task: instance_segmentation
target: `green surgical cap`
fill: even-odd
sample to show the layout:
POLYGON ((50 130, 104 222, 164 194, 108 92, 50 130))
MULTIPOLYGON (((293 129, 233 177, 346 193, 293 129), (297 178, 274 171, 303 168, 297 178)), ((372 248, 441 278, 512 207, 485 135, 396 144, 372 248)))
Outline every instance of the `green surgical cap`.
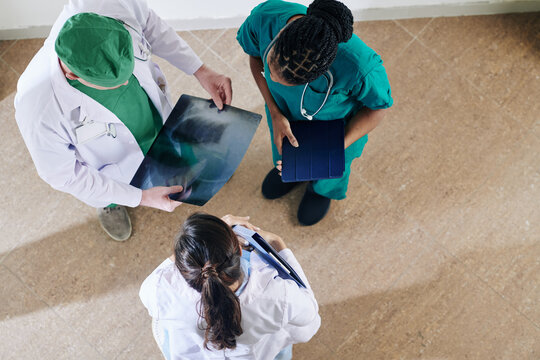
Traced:
POLYGON ((60 31, 55 43, 55 51, 60 59, 75 75, 92 84, 105 87, 114 87, 125 83, 133 73, 134 65, 134 60, 131 36, 120 21, 93 13, 79 13, 68 19, 60 31))

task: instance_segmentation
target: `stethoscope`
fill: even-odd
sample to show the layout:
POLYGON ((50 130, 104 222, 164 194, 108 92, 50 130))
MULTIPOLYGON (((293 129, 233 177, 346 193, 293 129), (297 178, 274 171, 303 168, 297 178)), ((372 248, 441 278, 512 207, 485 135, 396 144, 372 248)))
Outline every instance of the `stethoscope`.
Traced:
MULTIPOLYGON (((314 116, 318 114, 322 109, 326 103, 330 93, 333 86, 333 74, 328 70, 323 74, 327 82, 328 88, 324 99, 322 103, 318 109, 312 114, 308 114, 306 109, 303 107, 304 101, 305 93, 309 85, 309 82, 305 85, 301 96, 300 103, 300 112, 302 116, 308 120, 313 120, 314 116)), ((270 43, 267 47, 264 53, 263 58, 263 64, 267 60, 267 56, 270 50, 276 41, 278 37, 277 35, 270 43)), ((290 24, 286 24, 282 29, 283 30, 290 24)), ((264 77, 264 72, 262 72, 262 73, 264 77)))
POLYGON ((152 53, 151 51, 152 49, 150 44, 147 39, 143 36, 143 34, 136 29, 135 28, 124 21, 116 18, 117 22, 118 21, 123 25, 130 28, 131 29, 143 40, 138 42, 137 42, 139 49, 144 56, 144 58, 138 57, 134 55, 134 58, 143 61, 148 61, 150 58, 152 53))

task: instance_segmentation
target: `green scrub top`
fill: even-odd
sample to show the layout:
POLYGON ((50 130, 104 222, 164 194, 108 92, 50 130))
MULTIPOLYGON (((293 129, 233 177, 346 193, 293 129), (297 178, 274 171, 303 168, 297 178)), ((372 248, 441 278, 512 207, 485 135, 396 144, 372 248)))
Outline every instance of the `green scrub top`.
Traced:
MULTIPOLYGON (((334 84, 325 104, 318 114, 314 116, 314 120, 329 120, 342 119, 346 122, 362 108, 379 109, 389 108, 393 103, 389 81, 381 58, 359 38, 354 34, 348 42, 339 44, 336 58, 329 69, 333 76, 334 84)), ((300 113, 300 102, 305 85, 293 86, 284 86, 271 80, 269 69, 264 54, 268 46, 291 17, 306 14, 307 9, 305 5, 276 0, 269 0, 255 7, 237 32, 237 39, 244 52, 252 56, 262 58, 264 66, 264 75, 270 91, 280 110, 289 121, 306 120, 300 113)), ((317 181, 313 184, 315 191, 320 194, 335 199, 345 198, 351 161, 360 156, 367 141, 367 135, 348 147, 345 151, 346 170, 343 178, 317 181)), ((315 113, 324 101, 328 87, 328 83, 325 76, 321 76, 309 84, 304 95, 304 107, 309 115, 315 113)), ((272 148, 274 164, 281 158, 272 140, 272 148)), ((273 134, 269 111, 266 108, 267 118, 272 138, 273 134)))
POLYGON ((130 131, 135 138, 144 155, 146 155, 159 132, 163 124, 161 116, 135 76, 131 75, 127 85, 123 85, 115 89, 107 90, 99 90, 84 85, 76 80, 68 80, 70 85, 89 96, 109 110, 119 118, 130 131))

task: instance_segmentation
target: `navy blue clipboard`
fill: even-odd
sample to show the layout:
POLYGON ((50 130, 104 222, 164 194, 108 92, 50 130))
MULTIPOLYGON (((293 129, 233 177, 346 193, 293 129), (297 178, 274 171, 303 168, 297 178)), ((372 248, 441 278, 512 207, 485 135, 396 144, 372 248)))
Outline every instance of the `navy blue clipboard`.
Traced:
POLYGON ((290 182, 309 181, 313 180, 338 178, 342 177, 345 169, 344 130, 344 121, 340 119, 328 121, 291 121, 290 124, 292 132, 300 144, 298 148, 293 147, 285 136, 283 140, 282 157, 282 182, 290 182))
POLYGON ((255 248, 263 259, 277 270, 280 277, 293 280, 301 287, 306 288, 305 284, 300 277, 294 270, 279 254, 266 240, 256 232, 239 225, 235 225, 232 230, 238 235, 249 242, 249 244, 255 248))

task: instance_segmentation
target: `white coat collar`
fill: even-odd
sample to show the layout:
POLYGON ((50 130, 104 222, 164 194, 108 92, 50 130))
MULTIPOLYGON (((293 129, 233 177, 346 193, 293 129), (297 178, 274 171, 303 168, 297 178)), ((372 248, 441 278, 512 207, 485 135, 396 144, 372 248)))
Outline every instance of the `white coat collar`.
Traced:
POLYGON ((107 119, 107 122, 118 123, 123 123, 115 114, 93 99, 75 88, 69 84, 60 66, 56 52, 52 48, 51 55, 51 78, 53 90, 56 98, 64 114, 68 114, 75 109, 80 108, 80 118, 81 122, 86 116, 89 119, 107 119))
POLYGON ((81 106, 83 94, 71 86, 68 82, 60 66, 58 57, 53 49, 50 53, 50 70, 52 86, 55 96, 64 114, 70 113, 73 110, 81 106))

